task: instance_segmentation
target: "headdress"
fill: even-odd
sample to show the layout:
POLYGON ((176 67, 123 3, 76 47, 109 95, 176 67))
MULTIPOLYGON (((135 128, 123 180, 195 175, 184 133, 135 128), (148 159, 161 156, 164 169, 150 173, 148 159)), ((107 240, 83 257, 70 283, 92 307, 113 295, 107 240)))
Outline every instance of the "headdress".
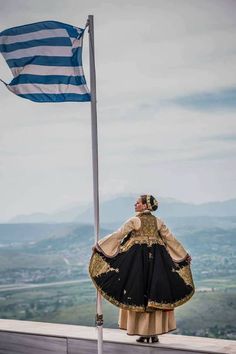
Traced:
POLYGON ((153 211, 157 210, 158 206, 158 201, 151 195, 144 195, 140 197, 145 197, 141 199, 145 199, 145 202, 147 205, 148 210, 153 211))

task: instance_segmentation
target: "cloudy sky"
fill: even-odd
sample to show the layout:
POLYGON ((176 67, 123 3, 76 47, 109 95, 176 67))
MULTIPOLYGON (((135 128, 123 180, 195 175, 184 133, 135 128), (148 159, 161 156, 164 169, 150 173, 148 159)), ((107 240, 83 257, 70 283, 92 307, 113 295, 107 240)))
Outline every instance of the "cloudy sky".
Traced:
MULTIPOLYGON (((55 20, 83 27, 89 14, 94 14, 98 105, 100 189, 101 201, 116 195, 150 192, 157 196, 176 198, 183 201, 197 203, 235 198, 236 106, 236 0, 128 0, 111 1, 51 0, 41 2, 32 0, 0 0, 0 31, 10 27, 45 20, 55 20)), ((16 97, 1 84, 0 92, 0 220, 4 221, 17 214, 40 212, 51 212, 67 206, 92 200, 92 178, 90 108, 90 103, 38 104, 16 97)), ((0 61, 0 77, 9 83, 12 77, 9 69, 1 56, 0 61)), ((83 59, 87 80, 89 84, 88 55, 88 34, 85 34, 83 59)))

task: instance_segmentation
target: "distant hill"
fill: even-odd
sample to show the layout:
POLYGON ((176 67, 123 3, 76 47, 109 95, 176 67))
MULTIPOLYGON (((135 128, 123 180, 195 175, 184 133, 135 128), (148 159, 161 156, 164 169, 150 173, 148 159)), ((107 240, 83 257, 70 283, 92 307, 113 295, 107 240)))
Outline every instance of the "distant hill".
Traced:
MULTIPOLYGON (((56 224, 52 225, 46 224, 16 224, 0 225, 0 284, 9 284, 25 282, 47 282, 72 279, 78 279, 87 276, 87 267, 94 243, 94 230, 91 224, 56 224), (6 231, 9 226, 8 238, 6 240, 6 231), (16 233, 21 230, 20 235, 16 233)), ((167 224, 171 229, 176 237, 183 245, 193 258, 192 267, 196 281, 205 281, 211 284, 225 285, 217 282, 218 277, 222 277, 223 281, 235 286, 235 278, 236 260, 234 256, 234 252, 236 245, 236 217, 218 218, 207 217, 203 218, 171 218, 167 220, 167 224), (200 224, 203 219, 204 225, 200 224)), ((108 229, 101 228, 100 237, 109 233, 108 229)))
MULTIPOLYGON (((223 217, 236 216, 236 199, 227 200, 222 202, 214 202, 199 204, 197 205, 189 203, 185 203, 171 198, 159 198, 159 208, 156 214, 164 218, 209 216, 216 217, 223 217)), ((67 208, 58 212, 48 214, 40 213, 36 213, 29 215, 19 215, 9 220, 9 223, 71 223, 93 223, 93 209, 92 205, 86 207, 78 205, 71 208, 67 208)), ((118 197, 101 203, 100 208, 100 219, 102 224, 110 224, 122 222, 134 214, 134 208, 135 196, 124 196, 122 197, 118 197)))
MULTIPOLYGON (((66 223, 57 224, 29 223, 23 224, 0 224, 0 245, 13 244, 19 244, 33 242, 37 242, 45 239, 57 237, 62 237, 66 236, 71 233, 79 225, 71 223, 72 224, 66 223)), ((92 225, 88 225, 86 231, 88 230, 93 235, 92 229, 93 229, 92 225)), ((81 227, 84 228, 83 224, 81 227)))
POLYGON ((72 222, 77 219, 77 215, 85 210, 87 210, 89 206, 88 205, 81 204, 79 205, 62 209, 53 213, 48 214, 44 213, 35 213, 23 215, 18 215, 13 218, 9 219, 9 223, 29 223, 27 222, 34 223, 68 223, 72 222))
MULTIPOLYGON (((56 235, 51 235, 53 236, 38 241, 34 243, 24 246, 24 251, 32 253, 40 253, 44 254, 48 252, 50 253, 54 252, 58 252, 66 250, 66 251, 71 250, 71 252, 75 252, 75 248, 79 253, 82 249, 86 249, 86 252, 89 256, 91 252, 91 248, 94 243, 94 229, 92 225, 85 225, 87 224, 81 225, 75 224, 69 228, 66 233, 62 232, 56 235)), ((101 229, 100 233, 101 237, 107 234, 109 231, 105 229, 101 229)))
MULTIPOLYGON (((160 198, 159 201, 159 206, 158 210, 155 215, 165 218, 174 218, 181 217, 183 218, 205 216, 218 217, 216 216, 223 217, 236 216, 236 199, 226 201, 222 202, 214 202, 196 205, 175 200, 176 199, 164 198, 160 198)), ((101 204, 101 223, 112 223, 118 221, 123 221, 134 214, 134 199, 131 197, 124 197, 122 198, 116 198, 116 199, 107 201, 101 204)), ((88 208, 85 212, 79 214, 77 220, 81 221, 86 222, 92 221, 92 209, 88 208)))
MULTIPOLYGON (((17 246, 17 245, 21 246, 23 244, 29 244, 29 248, 33 250, 37 248, 38 251, 43 250, 44 246, 47 247, 49 246, 53 248, 55 244, 57 249, 59 249, 69 242, 73 246, 74 240, 81 242, 83 242, 85 239, 87 243, 88 237, 92 239, 91 245, 94 239, 94 228, 92 224, 64 223, 58 224, 28 223, 23 224, 0 224, 0 247, 4 247, 7 245, 17 246)), ((109 230, 101 228, 100 233, 101 236, 109 233, 109 230)))

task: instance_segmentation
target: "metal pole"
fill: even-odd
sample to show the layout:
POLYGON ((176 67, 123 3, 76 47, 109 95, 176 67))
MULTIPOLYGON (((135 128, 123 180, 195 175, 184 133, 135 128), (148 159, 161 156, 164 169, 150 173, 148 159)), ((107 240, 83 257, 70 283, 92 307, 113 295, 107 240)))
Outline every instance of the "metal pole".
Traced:
MULTIPOLYGON (((94 210, 94 221, 95 241, 95 245, 98 241, 99 237, 99 200, 98 177, 98 153, 97 122, 96 89, 96 81, 95 62, 94 39, 94 26, 93 15, 88 15, 89 35, 89 47, 90 69, 90 80, 91 102, 91 121, 92 143, 92 150, 93 172, 93 188, 94 210)), ((103 323, 102 302, 101 295, 97 290, 97 301, 96 308, 97 312, 96 317, 96 322, 98 333, 98 354, 103 354, 103 323)))

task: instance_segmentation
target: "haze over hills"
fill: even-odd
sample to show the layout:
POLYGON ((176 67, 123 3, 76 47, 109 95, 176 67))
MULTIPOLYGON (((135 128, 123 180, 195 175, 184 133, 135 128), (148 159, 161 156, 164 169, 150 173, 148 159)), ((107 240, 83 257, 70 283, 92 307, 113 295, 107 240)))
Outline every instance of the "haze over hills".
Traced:
MULTIPOLYGON (((94 233, 92 213, 92 207, 84 209, 75 206, 47 216, 49 222, 34 222, 25 215, 27 222, 0 224, 0 268, 1 302, 0 317, 34 321, 89 325, 94 322, 94 313, 88 310, 93 308, 96 294, 92 282, 88 281, 88 265, 94 243, 94 233), (66 222, 58 222, 59 215, 61 220, 65 216, 66 222), (56 221, 50 222, 54 217, 56 221)), ((236 237, 236 223, 235 200, 226 201, 221 203, 211 203, 196 205, 184 203, 171 199, 160 199, 160 212, 156 214, 163 217, 175 235, 192 257, 192 269, 194 281, 197 291, 189 306, 185 307, 178 312, 179 328, 180 334, 220 337, 230 339, 235 338, 235 280, 236 260, 235 255, 236 237), (209 311, 209 306, 213 308, 218 311, 209 311)), ((100 232, 100 238, 113 231, 116 224, 133 214, 134 197, 125 197, 108 201, 101 204, 101 217, 103 221, 100 232), (109 220, 105 225, 104 221, 109 220)), ((106 316, 108 326, 112 326, 118 314, 113 315, 115 310, 112 306, 106 316)))
MULTIPOLYGON (((236 199, 225 200, 227 201, 205 203, 196 205, 197 204, 186 203, 170 198, 159 198, 159 208, 157 215, 164 218, 177 217, 197 217, 201 216, 222 217, 236 216, 236 199)), ((51 214, 41 213, 37 213, 26 215, 19 215, 9 220, 8 223, 78 223, 93 223, 93 209, 92 204, 87 206, 78 204, 78 206, 71 207, 51 214)), ((122 196, 102 202, 100 205, 100 219, 102 224, 110 224, 122 222, 134 214, 134 208, 135 196, 122 196)))

